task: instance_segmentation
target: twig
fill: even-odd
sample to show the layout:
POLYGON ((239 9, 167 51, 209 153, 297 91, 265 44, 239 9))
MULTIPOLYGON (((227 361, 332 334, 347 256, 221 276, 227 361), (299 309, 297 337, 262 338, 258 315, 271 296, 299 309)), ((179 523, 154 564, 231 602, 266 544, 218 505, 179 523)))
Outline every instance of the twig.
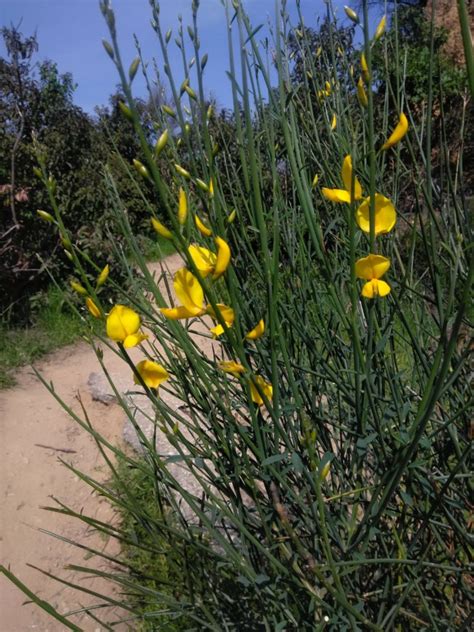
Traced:
POLYGON ((77 451, 72 449, 62 448, 58 448, 46 445, 36 443, 35 446, 43 448, 57 451, 67 453, 76 453, 77 451))

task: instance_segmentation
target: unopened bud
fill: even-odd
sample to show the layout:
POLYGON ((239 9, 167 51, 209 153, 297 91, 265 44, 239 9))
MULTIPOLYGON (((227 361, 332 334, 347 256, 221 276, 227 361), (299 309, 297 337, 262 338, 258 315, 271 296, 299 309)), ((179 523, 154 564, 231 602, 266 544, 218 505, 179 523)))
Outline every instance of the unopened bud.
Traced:
POLYGON ((170 116, 174 118, 176 118, 176 114, 172 108, 166 105, 163 105, 162 108, 163 112, 170 116))
POLYGON ((97 288, 98 288, 105 284, 105 282, 106 282, 110 272, 110 268, 108 264, 102 269, 97 279, 97 288))
POLYGON ((197 178, 196 177, 195 182, 198 187, 198 188, 207 193, 208 191, 209 193, 209 186, 201 179, 197 178))
POLYGON ((315 188, 317 185, 319 180, 319 176, 320 175, 316 174, 313 179, 312 182, 312 188, 315 188))
POLYGON ((129 71, 129 76, 130 82, 132 82, 136 74, 139 67, 140 62, 140 58, 138 57, 133 60, 133 61, 130 66, 129 71))
POLYGON ((172 34, 172 30, 170 29, 166 32, 165 39, 166 44, 168 44, 171 38, 172 34))
POLYGON ((133 164, 136 170, 141 176, 145 178, 150 179, 150 176, 148 171, 144 164, 139 161, 140 160, 134 159, 133 160, 133 164))
POLYGON ((204 69, 207 64, 208 60, 208 53, 204 54, 202 58, 200 63, 201 69, 201 70, 205 70, 204 69))
POLYGON ((346 5, 345 4, 344 9, 344 10, 348 18, 355 24, 359 24, 359 18, 357 14, 353 9, 346 5))
POLYGON ((45 221, 50 222, 48 223, 53 223, 55 222, 54 218, 50 213, 43 210, 37 210, 36 212, 39 217, 45 221))
POLYGON ((184 178, 189 179, 191 178, 191 174, 185 169, 178 164, 176 163, 175 162, 174 166, 178 174, 179 174, 184 177, 184 178))
POLYGON ((71 288, 76 292, 81 295, 87 295, 87 290, 79 283, 71 279, 70 284, 71 288))
POLYGON ((187 93, 189 97, 196 101, 197 100, 197 96, 195 92, 190 86, 186 85, 184 89, 186 93, 187 93))
POLYGON ((114 60, 114 51, 112 46, 107 40, 103 39, 102 42, 104 48, 107 53, 112 60, 114 60))
POLYGON ((234 209, 229 215, 227 219, 227 221, 229 224, 233 223, 236 217, 236 210, 234 209))
POLYGON ((122 113, 128 120, 133 121, 133 117, 132 113, 130 109, 124 102, 120 101, 119 102, 119 108, 122 113))
POLYGON ((162 152, 166 145, 168 141, 169 136, 169 132, 166 128, 159 138, 156 144, 155 149, 155 153, 157 156, 162 152))
POLYGON ((382 37, 385 32, 386 26, 386 16, 384 15, 381 19, 376 29, 374 37, 374 40, 377 41, 382 37))

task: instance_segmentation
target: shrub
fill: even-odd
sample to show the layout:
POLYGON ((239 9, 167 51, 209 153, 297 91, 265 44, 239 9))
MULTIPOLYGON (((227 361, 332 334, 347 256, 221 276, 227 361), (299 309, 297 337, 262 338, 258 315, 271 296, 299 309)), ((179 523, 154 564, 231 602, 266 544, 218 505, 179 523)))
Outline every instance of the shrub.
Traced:
MULTIPOLYGON (((145 396, 142 413, 151 421, 151 437, 144 432, 125 397, 120 400, 139 438, 144 457, 130 456, 113 447, 116 456, 141 476, 148 493, 136 495, 128 477, 109 460, 113 482, 105 486, 84 475, 86 481, 123 511, 124 524, 114 528, 61 508, 125 543, 122 562, 128 565, 134 550, 148 553, 150 563, 128 574, 112 570, 104 575, 124 589, 124 605, 132 617, 158 630, 172 619, 183 630, 333 630, 458 629, 469 623, 468 468, 471 396, 468 390, 468 300, 473 274, 461 161, 455 169, 446 161, 448 187, 442 190, 433 180, 430 167, 431 112, 424 110, 424 126, 417 126, 404 93, 384 93, 385 102, 397 111, 396 121, 374 108, 372 48, 383 32, 371 33, 365 7, 362 24, 366 65, 346 63, 335 23, 327 24, 328 49, 320 51, 317 72, 311 46, 302 29, 293 36, 285 12, 278 12, 272 40, 259 45, 254 28, 237 0, 226 7, 230 46, 236 151, 214 151, 220 128, 212 125, 202 86, 205 60, 200 51, 196 0, 188 38, 181 28, 177 43, 184 52, 190 45, 195 61, 191 71, 185 59, 181 88, 168 73, 180 135, 170 134, 165 148, 151 148, 131 92, 136 63, 126 72, 120 58, 113 11, 105 0, 101 7, 112 37, 106 47, 119 73, 126 102, 124 113, 133 123, 143 151, 142 177, 166 212, 156 229, 172 241, 184 262, 174 279, 175 300, 151 279, 112 174, 106 176, 118 223, 140 271, 110 313, 82 268, 83 252, 74 245, 69 249, 74 270, 87 289, 90 313, 105 323, 101 344, 112 346, 130 367, 131 377, 145 396), (400 212, 407 181, 416 195, 417 213, 400 212), (295 44, 301 49, 298 79, 290 72, 295 44), (140 344, 144 359, 135 365, 127 349, 140 344), (172 182, 161 178, 161 165, 176 165, 172 182), (333 60, 338 55, 347 80, 337 80, 333 60), (193 485, 185 486, 177 473, 184 466, 193 485), (214 338, 211 354, 203 354, 204 343, 214 338), (271 85, 271 63, 276 67, 277 86, 271 85)), ((169 37, 161 32, 159 6, 153 1, 153 23, 167 65, 169 37)), ((65 230, 43 162, 43 181, 50 192, 57 230, 65 237, 65 230)), ((169 112, 162 110, 155 122, 161 135, 167 128, 169 112)), ((83 419, 74 417, 103 446, 107 445, 83 419)), ((77 571, 105 574, 81 567, 77 571)))

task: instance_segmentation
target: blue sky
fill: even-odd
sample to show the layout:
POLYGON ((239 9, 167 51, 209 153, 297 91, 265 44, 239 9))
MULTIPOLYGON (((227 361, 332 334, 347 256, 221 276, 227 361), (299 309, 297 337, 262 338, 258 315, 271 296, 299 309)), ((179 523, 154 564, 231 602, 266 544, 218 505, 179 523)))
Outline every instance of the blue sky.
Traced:
MULTIPOLYGON (((56 62, 61 72, 71 72, 77 85, 74 102, 89 112, 93 112, 94 106, 106 104, 118 81, 115 68, 103 49, 101 40, 108 37, 107 28, 99 8, 99 0, 0 0, 0 22, 2 26, 17 25, 22 20, 20 28, 24 35, 29 35, 36 31, 39 43, 38 60, 48 58, 56 62)), ((200 17, 201 53, 208 52, 209 60, 206 70, 206 86, 209 93, 216 97, 220 106, 230 105, 230 86, 225 72, 228 67, 224 10, 220 0, 201 0, 200 17)), ((129 62, 135 57, 133 34, 137 34, 146 60, 155 56, 160 61, 159 46, 150 24, 151 14, 148 0, 113 0, 123 60, 129 62)), ((180 13, 186 26, 191 22, 191 0, 162 0, 160 16, 165 29, 172 28, 176 32, 180 13)), ((274 0, 243 0, 254 26, 273 18, 274 12, 274 0)), ((301 0, 302 12, 307 26, 315 25, 317 16, 324 14, 326 4, 321 0, 301 0)), ((176 68, 181 55, 172 37, 170 44, 171 62, 176 68)), ((342 7, 348 0, 333 0, 339 16, 344 17, 342 7)), ((296 21, 295 0, 288 0, 288 8, 291 18, 296 21)), ((139 74, 134 89, 138 95, 144 94, 144 87, 139 74)), ((3 41, 0 45, 0 55, 4 54, 3 41)))

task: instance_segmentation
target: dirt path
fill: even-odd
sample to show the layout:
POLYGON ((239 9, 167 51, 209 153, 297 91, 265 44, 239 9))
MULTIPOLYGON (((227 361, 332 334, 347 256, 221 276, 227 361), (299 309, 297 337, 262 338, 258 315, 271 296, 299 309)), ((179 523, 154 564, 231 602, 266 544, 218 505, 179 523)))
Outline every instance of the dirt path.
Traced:
MULTIPOLYGON (((90 488, 58 461, 59 456, 80 470, 102 481, 108 477, 108 471, 92 438, 71 419, 36 378, 29 367, 17 371, 17 387, 0 392, 0 496, 2 503, 0 518, 0 559, 33 591, 52 604, 62 613, 73 611, 98 600, 73 590, 44 576, 26 564, 32 564, 68 580, 73 579, 73 573, 63 568, 69 564, 87 565, 88 554, 39 531, 45 529, 112 554, 117 551, 115 542, 105 540, 78 521, 40 508, 52 504, 51 496, 78 510, 107 522, 113 520, 113 513, 108 503, 90 492, 90 488)), ((74 410, 79 411, 78 393, 81 398, 96 429, 114 444, 122 443, 124 413, 116 404, 108 405, 92 400, 87 383, 90 374, 101 370, 93 351, 85 342, 60 349, 35 365, 46 380, 53 382, 58 393, 74 410)), ((23 605, 25 596, 0 574, 0 632, 23 632, 29 630, 51 632, 67 629, 34 605, 23 605)), ((104 355, 106 366, 115 375, 128 379, 130 370, 116 355, 105 348, 104 355)), ((71 619, 85 631, 100 632, 102 627, 86 615, 78 614, 71 619)), ((165 260, 170 274, 183 264, 176 254, 165 260)), ((99 579, 86 580, 89 588, 103 593, 105 584, 99 579)), ((139 356, 140 350, 132 350, 139 356)))

